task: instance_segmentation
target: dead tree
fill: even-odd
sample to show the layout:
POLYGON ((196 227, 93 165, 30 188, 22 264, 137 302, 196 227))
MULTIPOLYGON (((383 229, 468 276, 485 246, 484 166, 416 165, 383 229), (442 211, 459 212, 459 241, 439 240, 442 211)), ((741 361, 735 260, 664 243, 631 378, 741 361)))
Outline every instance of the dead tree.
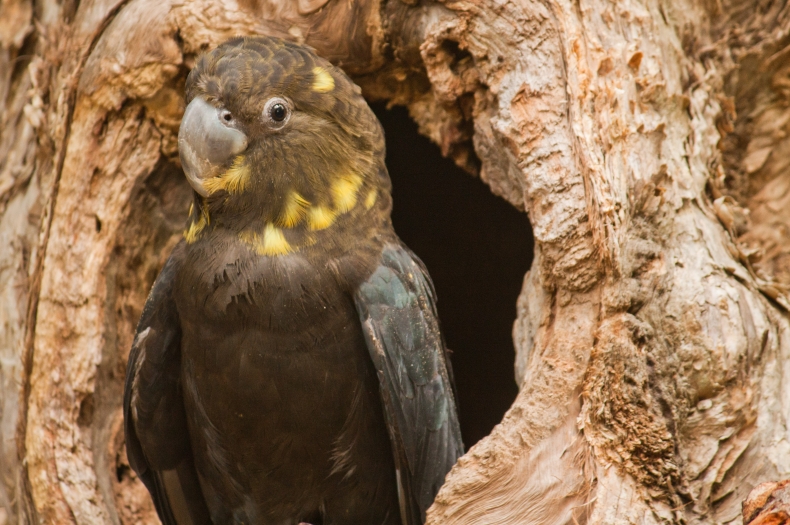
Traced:
POLYGON ((0 429, 0 523, 155 523, 148 495, 126 465, 121 427, 121 383, 133 329, 150 284, 182 229, 189 193, 178 163, 176 135, 183 108, 183 82, 197 55, 229 37, 242 34, 272 34, 305 42, 353 75, 369 99, 407 105, 421 129, 460 165, 478 174, 491 190, 528 214, 534 229, 536 258, 524 281, 514 333, 520 394, 500 425, 459 460, 429 513, 430 524, 741 523, 741 503, 754 485, 790 476, 790 301, 790 8, 781 0, 522 0, 297 0, 4 0, 0 6, 0 89, 3 111, 0 132, 0 429))

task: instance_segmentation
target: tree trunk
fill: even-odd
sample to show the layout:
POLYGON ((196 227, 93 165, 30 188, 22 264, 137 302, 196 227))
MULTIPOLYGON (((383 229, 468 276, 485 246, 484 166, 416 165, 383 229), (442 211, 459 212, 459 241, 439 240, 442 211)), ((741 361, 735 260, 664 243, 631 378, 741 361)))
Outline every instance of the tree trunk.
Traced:
POLYGON ((745 525, 790 525, 790 480, 785 480, 781 482, 768 482, 762 483, 753 489, 748 498, 744 501, 742 513, 745 525))
POLYGON ((453 469, 429 514, 429 524, 742 523, 741 503, 756 484, 790 476, 790 135, 790 7, 778 0, 520 0, 379 0, 4 0, 0 7, 0 91, 3 103, 0 149, 0 354, 0 523, 156 523, 152 503, 125 461, 120 407, 125 365, 135 324, 151 283, 180 234, 190 193, 179 167, 176 142, 185 78, 199 53, 236 34, 271 34, 306 42, 352 75, 368 98, 406 105, 420 126, 455 162, 481 177, 497 194, 528 214, 534 229, 536 258, 524 281, 514 332, 519 397, 491 435, 472 447, 453 469))

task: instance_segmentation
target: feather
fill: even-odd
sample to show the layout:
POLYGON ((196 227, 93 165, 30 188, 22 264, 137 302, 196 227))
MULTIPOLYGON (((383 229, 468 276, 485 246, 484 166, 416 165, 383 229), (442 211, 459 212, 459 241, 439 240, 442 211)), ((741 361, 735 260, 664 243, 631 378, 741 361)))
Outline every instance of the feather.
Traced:
POLYGON ((406 509, 407 525, 416 525, 424 522, 426 512, 443 482, 446 474, 463 452, 463 447, 443 341, 439 328, 432 285, 419 260, 404 247, 390 244, 384 247, 380 265, 366 281, 361 284, 355 295, 355 301, 368 348, 379 378, 381 395, 395 458, 402 509, 406 509))
POLYGON ((208 514, 193 465, 180 386, 180 329, 172 295, 176 271, 183 254, 183 241, 173 252, 158 277, 146 302, 129 358, 124 395, 124 428, 129 462, 150 492, 160 519, 165 525, 208 524, 208 514))

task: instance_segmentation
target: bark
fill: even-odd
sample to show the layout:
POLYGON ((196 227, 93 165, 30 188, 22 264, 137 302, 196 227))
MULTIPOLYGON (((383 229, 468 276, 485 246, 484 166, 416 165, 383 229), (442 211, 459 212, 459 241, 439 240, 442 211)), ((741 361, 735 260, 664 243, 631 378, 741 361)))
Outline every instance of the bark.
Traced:
POLYGON ((742 515, 746 525, 790 525, 790 480, 785 480, 781 482, 766 482, 756 486, 744 502, 742 515))
POLYGON ((0 6, 0 238, 6 248, 0 252, 0 429, 0 523, 155 523, 152 504, 126 463, 121 426, 121 387, 133 330, 150 284, 180 234, 189 194, 178 163, 176 144, 185 76, 199 53, 236 34, 273 34, 307 43, 351 73, 368 97, 407 105, 421 128, 449 156, 530 217, 535 232, 535 262, 525 278, 514 330, 519 396, 499 426, 458 461, 429 514, 430 524, 742 523, 741 503, 758 483, 790 477, 790 298, 790 8, 779 0, 521 0, 346 0, 63 0, 5 0, 0 6))

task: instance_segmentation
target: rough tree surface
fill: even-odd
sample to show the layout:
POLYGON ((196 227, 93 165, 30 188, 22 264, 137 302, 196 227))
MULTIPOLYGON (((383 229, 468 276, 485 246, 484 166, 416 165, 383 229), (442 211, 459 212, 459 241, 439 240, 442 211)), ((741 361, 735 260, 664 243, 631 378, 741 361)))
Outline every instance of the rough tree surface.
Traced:
POLYGON ((743 520, 745 525, 790 525, 790 480, 785 480, 781 482, 768 482, 762 483, 755 487, 744 502, 743 507, 743 520))
POLYGON ((5 0, 0 7, 0 312, 0 523, 156 523, 147 493, 127 466, 121 427, 121 385, 133 330, 149 287, 182 228, 190 193, 179 167, 175 139, 183 105, 182 85, 197 55, 233 35, 267 33, 306 42, 351 74, 370 98, 408 105, 415 120, 445 153, 530 217, 534 229, 536 259, 525 279, 514 330, 519 396, 499 426, 457 463, 429 513, 430 525, 742 523, 741 503, 755 485, 790 477, 790 109, 790 6, 776 0, 243 0, 5 0))

